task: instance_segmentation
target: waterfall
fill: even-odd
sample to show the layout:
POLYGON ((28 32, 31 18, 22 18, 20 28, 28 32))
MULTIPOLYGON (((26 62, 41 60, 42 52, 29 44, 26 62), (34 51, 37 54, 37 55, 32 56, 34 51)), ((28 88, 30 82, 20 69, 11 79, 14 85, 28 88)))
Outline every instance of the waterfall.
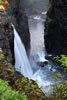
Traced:
MULTIPOLYGON (((31 61, 30 58, 29 60, 26 53, 25 48, 21 39, 19 35, 14 26, 13 24, 12 26, 14 30, 14 45, 15 61, 15 67, 16 71, 20 72, 20 73, 26 77, 29 77, 27 78, 31 79, 35 81, 36 79, 39 87, 40 88, 44 91, 42 92, 49 93, 51 91, 52 87, 55 83, 53 81, 53 77, 57 75, 55 75, 56 73, 50 70, 49 67, 51 68, 53 66, 48 63, 46 66, 45 64, 43 68, 41 67, 36 63, 36 59, 37 59, 37 61, 45 61, 45 58, 43 53, 43 49, 40 49, 43 48, 43 40, 42 42, 40 37, 42 37, 43 35, 43 33, 42 33, 44 29, 43 29, 41 20, 40 22, 36 21, 38 22, 34 23, 34 26, 32 22, 32 24, 29 25, 31 25, 33 29, 30 31, 32 35, 32 40, 33 38, 34 43, 36 48, 32 48, 33 53, 32 51, 31 53, 35 54, 34 53, 36 54, 39 50, 39 52, 37 58, 36 57, 36 55, 32 55, 34 56, 31 55, 31 61), (38 41, 35 42, 34 40, 36 40, 36 39, 37 38, 38 38, 38 41), (36 37, 36 38, 35 37, 33 35, 35 35, 36 37), (40 48, 38 48, 39 46, 40 48), (36 53, 35 51, 36 49, 36 53), (30 62, 28 61, 30 60, 30 62), (40 36, 38 37, 37 36, 40 36)), ((34 46, 33 43, 32 46, 34 46)))
MULTIPOLYGON (((16 71, 20 72, 21 74, 24 75, 25 77, 28 77, 29 79, 32 79, 32 80, 38 80, 38 84, 40 88, 43 90, 42 87, 45 88, 47 84, 49 85, 50 84, 49 81, 46 81, 44 82, 42 75, 43 76, 42 71, 40 67, 38 70, 33 73, 32 65, 31 66, 26 53, 25 48, 18 33, 16 30, 13 24, 12 24, 12 26, 14 30, 14 53, 15 53, 15 69, 16 69, 16 71)), ((33 64, 33 63, 32 64, 33 64)), ((36 66, 37 67, 37 66, 36 66)))
POLYGON ((17 71, 24 75, 24 76, 29 78, 30 79, 31 79, 32 75, 33 74, 32 69, 27 56, 24 45, 23 44, 20 37, 15 28, 13 24, 12 26, 14 30, 14 46, 15 60, 15 67, 16 71, 17 71))

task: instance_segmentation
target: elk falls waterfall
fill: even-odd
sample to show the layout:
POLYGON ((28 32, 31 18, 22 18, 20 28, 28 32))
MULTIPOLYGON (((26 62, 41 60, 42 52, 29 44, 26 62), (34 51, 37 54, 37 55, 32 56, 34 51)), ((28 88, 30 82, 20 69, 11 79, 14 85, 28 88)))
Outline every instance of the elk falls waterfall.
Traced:
POLYGON ((53 77, 57 75, 55 74, 59 71, 56 70, 56 66, 52 64, 48 61, 45 59, 46 51, 44 45, 44 38, 43 40, 44 32, 44 24, 43 19, 39 16, 30 16, 29 19, 29 29, 31 37, 31 49, 30 56, 28 59, 24 45, 22 42, 20 37, 14 26, 15 25, 12 25, 14 30, 14 44, 15 60, 15 67, 16 71, 20 72, 22 74, 26 77, 28 77, 28 78, 33 80, 37 80, 38 85, 43 91, 44 92, 48 93, 53 88, 51 87, 55 85, 55 82, 53 81, 53 77), (45 62, 45 61, 49 63, 47 64, 42 67, 36 62, 45 62))

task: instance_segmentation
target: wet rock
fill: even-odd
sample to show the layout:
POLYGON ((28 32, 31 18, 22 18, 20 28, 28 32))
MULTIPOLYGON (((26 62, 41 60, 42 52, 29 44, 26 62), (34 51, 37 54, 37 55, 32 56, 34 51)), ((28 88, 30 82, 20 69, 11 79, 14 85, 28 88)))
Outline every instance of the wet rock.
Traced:
POLYGON ((44 57, 48 60, 52 60, 53 56, 46 56, 44 57))
POLYGON ((37 62, 38 65, 42 67, 43 67, 48 64, 48 61, 43 61, 45 62, 37 62))

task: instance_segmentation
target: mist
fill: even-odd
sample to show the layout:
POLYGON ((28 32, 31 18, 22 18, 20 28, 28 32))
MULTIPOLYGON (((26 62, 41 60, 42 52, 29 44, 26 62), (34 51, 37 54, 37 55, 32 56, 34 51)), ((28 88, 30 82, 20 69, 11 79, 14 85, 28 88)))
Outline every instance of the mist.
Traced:
POLYGON ((24 0, 23 3, 24 3, 24 7, 26 11, 26 12, 28 15, 41 14, 41 13, 46 11, 47 10, 48 0, 24 0))

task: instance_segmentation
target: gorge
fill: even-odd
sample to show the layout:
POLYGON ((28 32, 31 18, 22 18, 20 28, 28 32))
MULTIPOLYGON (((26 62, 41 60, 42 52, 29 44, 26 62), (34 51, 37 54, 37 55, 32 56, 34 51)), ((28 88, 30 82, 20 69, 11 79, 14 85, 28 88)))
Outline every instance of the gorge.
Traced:
MULTIPOLYGON (((15 40, 14 45, 15 45, 14 49, 15 47, 14 51, 15 49, 15 65, 16 71, 20 72, 20 73, 26 77, 28 77, 30 79, 37 80, 38 82, 39 87, 44 91, 44 87, 45 88, 45 92, 46 92, 50 91, 52 87, 50 85, 54 86, 55 85, 55 81, 54 83, 53 79, 59 71, 58 72, 57 65, 55 65, 46 59, 45 60, 45 56, 49 56, 48 55, 46 52, 46 50, 44 44, 44 18, 46 18, 46 12, 47 12, 45 8, 43 12, 42 10, 41 14, 40 12, 36 14, 36 13, 32 15, 31 13, 28 17, 28 19, 30 36, 31 44, 30 42, 31 46, 30 55, 29 57, 30 61, 29 61, 27 56, 26 53, 25 49, 23 45, 24 41, 22 44, 23 39, 22 39, 20 34, 18 33, 20 32, 19 30, 17 34, 17 32, 15 28, 14 27, 15 40), (41 68, 41 64, 39 66, 39 62, 40 63, 44 64, 43 65, 42 64, 43 68, 41 68), (44 15, 43 13, 44 11, 44 15)), ((23 31, 24 26, 22 29, 23 31)), ((27 14, 28 16, 28 11, 27 14)), ((47 6, 46 7, 47 9, 47 6)), ((26 29, 26 26, 25 27, 26 29)), ((28 39, 28 36, 27 37, 28 39)))
POLYGON ((26 96, 31 100, 67 100, 67 86, 67 60, 67 35, 67 1, 65 0, 19 0, 8 0, 8 2, 10 3, 10 7, 9 11, 7 8, 6 12, 8 13, 3 16, 2 14, 2 24, 0 24, 0 65, 1 69, 0 71, 1 73, 2 67, 2 63, 5 64, 4 68, 1 74, 0 74, 0 78, 7 80, 14 90, 19 90, 19 92, 24 91, 26 96), (2 57, 3 55, 3 53, 5 57, 5 61, 2 57), (55 89, 53 92, 52 90, 55 88, 55 89), (7 66, 7 70, 6 68, 5 66, 7 66), (53 93, 53 94, 50 93, 54 92, 53 93), (41 97, 42 94, 42 99, 41 97), (8 72, 8 76, 7 74, 8 72), (62 98, 61 96, 62 94, 62 98))

